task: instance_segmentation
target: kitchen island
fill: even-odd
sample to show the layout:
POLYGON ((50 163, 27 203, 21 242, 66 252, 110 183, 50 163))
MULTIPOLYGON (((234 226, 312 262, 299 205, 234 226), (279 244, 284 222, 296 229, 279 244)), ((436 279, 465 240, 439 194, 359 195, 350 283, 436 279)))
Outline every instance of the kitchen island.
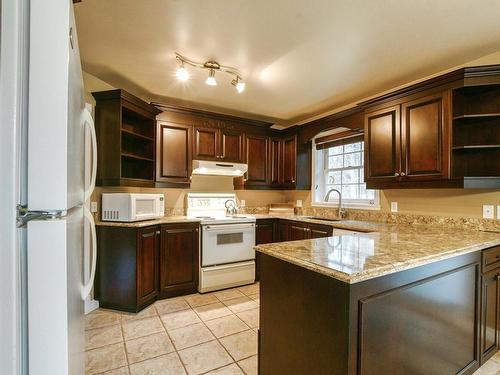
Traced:
POLYGON ((260 245, 255 248, 260 254, 260 294, 259 373, 263 375, 272 374, 440 374, 471 374, 498 349, 500 249, 500 234, 423 225, 380 225, 376 233, 346 234, 324 238, 260 245))

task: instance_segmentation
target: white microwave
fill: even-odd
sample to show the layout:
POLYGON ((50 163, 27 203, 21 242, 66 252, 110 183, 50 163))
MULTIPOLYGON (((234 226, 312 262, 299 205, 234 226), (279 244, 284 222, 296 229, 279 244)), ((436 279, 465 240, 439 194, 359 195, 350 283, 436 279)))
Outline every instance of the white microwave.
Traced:
POLYGON ((165 200, 163 194, 120 193, 102 193, 102 220, 107 221, 130 222, 155 219, 163 217, 165 209, 165 200))

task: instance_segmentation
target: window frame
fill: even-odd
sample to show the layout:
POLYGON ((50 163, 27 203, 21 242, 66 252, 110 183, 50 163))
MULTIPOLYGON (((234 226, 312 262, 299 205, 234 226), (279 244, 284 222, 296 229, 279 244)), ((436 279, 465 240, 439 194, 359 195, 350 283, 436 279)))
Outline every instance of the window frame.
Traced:
MULTIPOLYGON (((317 175, 320 171, 317 171, 317 156, 318 152, 323 152, 322 159, 326 158, 326 154, 325 150, 317 150, 314 144, 314 138, 312 144, 312 145, 311 176, 311 207, 338 207, 338 195, 332 196, 329 202, 319 201, 316 198, 317 175)), ((380 210, 380 194, 379 190, 372 189, 375 190, 375 195, 373 200, 373 204, 369 204, 369 200, 353 199, 342 199, 342 208, 348 208, 370 210, 380 210)), ((322 168, 320 172, 323 176, 326 170, 322 168)), ((363 147, 362 156, 363 158, 365 150, 363 147)), ((326 160, 322 160, 323 166, 326 160)), ((352 169, 359 169, 358 166, 352 169)), ((363 174, 364 172, 364 166, 363 164, 363 174)), ((341 170, 347 170, 346 168, 341 170)))

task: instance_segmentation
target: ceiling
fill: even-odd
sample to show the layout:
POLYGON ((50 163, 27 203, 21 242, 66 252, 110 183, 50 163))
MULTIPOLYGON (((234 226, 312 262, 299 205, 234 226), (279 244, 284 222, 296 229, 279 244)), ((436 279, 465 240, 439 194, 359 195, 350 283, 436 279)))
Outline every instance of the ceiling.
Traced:
POLYGON ((415 1, 403 0, 355 1, 325 0, 207 0, 86 0, 75 5, 75 11, 82 62, 84 70, 116 87, 124 88, 149 100, 209 109, 271 121, 285 126, 405 83, 419 79, 500 50, 500 2, 496 0, 425 0, 415 1), (199 62, 214 59, 222 64, 236 67, 242 72, 247 85, 245 92, 238 94, 230 83, 230 76, 217 74, 218 87, 204 85, 207 72, 190 69, 191 79, 184 84, 175 78, 176 63, 174 51, 199 62))

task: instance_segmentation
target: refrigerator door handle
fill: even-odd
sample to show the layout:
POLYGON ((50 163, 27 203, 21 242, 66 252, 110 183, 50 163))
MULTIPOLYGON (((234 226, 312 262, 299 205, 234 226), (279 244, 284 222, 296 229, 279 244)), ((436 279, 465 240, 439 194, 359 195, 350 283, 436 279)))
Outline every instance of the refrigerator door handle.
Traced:
POLYGON ((88 283, 82 286, 81 295, 82 300, 86 300, 91 291, 93 287, 95 277, 97 258, 97 251, 96 228, 94 219, 90 211, 85 207, 83 207, 84 217, 88 222, 90 226, 91 237, 92 243, 92 263, 90 275, 88 283))
POLYGON ((91 166, 91 175, 89 187, 84 192, 84 202, 86 202, 90 197, 95 187, 96 180, 97 166, 97 148, 96 133, 94 123, 94 121, 92 117, 91 112, 86 105, 82 113, 83 118, 84 126, 88 128, 90 132, 91 136, 92 163, 91 166))

